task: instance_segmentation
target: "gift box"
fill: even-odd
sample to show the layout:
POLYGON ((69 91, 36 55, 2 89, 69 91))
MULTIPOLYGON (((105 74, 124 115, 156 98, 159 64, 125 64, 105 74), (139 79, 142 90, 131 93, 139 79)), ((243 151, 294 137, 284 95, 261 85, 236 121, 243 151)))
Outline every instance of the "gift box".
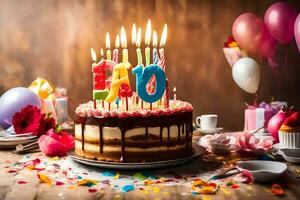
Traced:
POLYGON ((34 92, 39 95, 42 101, 42 109, 44 113, 51 113, 58 123, 61 124, 68 121, 70 119, 68 113, 68 103, 67 90, 64 88, 54 87, 52 83, 45 79, 39 77, 34 81, 33 81, 29 87, 34 92))
POLYGON ((259 132, 267 132, 267 128, 269 120, 276 114, 284 107, 287 107, 287 103, 285 102, 276 101, 269 104, 262 102, 258 107, 252 106, 247 106, 247 109, 245 109, 245 113, 244 128, 245 131, 253 131, 262 128, 259 132))

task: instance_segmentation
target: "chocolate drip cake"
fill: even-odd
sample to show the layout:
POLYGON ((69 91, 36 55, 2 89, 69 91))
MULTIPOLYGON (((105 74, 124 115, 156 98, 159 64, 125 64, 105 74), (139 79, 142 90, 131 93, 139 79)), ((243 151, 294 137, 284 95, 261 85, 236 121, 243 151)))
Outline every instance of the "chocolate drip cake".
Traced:
POLYGON ((158 107, 152 110, 146 107, 148 104, 142 109, 135 106, 131 107, 126 111, 114 107, 101 110, 95 109, 92 101, 85 104, 81 104, 76 110, 75 115, 75 135, 76 139, 75 146, 75 153, 86 158, 98 160, 117 162, 129 162, 127 163, 140 162, 158 161, 181 158, 192 155, 192 114, 193 108, 189 103, 181 101, 169 101, 169 108, 158 107))

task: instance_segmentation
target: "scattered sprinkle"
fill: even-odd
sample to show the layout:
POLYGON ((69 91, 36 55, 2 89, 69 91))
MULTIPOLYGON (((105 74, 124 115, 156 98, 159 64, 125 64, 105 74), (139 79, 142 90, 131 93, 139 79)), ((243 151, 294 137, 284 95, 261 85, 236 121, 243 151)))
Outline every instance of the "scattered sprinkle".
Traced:
POLYGON ((133 176, 135 179, 144 180, 148 178, 148 176, 146 176, 143 174, 139 172, 137 174, 136 172, 133 176))
POLYGON ((87 190, 91 193, 93 193, 97 192, 97 189, 91 188, 87 190))
POLYGON ((106 171, 101 174, 104 176, 114 176, 118 173, 111 171, 106 171))
POLYGON ((279 184, 273 184, 271 189, 271 193, 276 196, 281 196, 285 194, 284 190, 282 188, 279 184))
POLYGON ((85 179, 81 179, 83 180, 79 180, 77 184, 79 186, 85 186, 90 187, 96 185, 98 181, 97 180, 85 179))
POLYGON ((38 173, 37 176, 39 179, 41 183, 46 183, 51 184, 52 181, 51 180, 48 176, 44 174, 38 173))
POLYGON ((122 187, 122 192, 128 192, 134 190, 134 186, 132 185, 126 185, 122 187))
POLYGON ((232 184, 231 187, 233 189, 237 189, 241 187, 236 183, 232 184))
POLYGON ((16 182, 18 183, 16 184, 26 184, 28 182, 20 180, 16 182))
POLYGON ((64 183, 59 181, 56 181, 56 186, 60 186, 64 185, 64 183))

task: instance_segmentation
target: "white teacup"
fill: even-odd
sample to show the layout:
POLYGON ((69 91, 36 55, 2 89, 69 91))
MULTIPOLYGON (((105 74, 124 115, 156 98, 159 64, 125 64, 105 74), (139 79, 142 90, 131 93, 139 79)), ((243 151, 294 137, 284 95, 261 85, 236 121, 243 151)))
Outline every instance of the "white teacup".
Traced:
POLYGON ((214 114, 207 114, 199 116, 196 119, 196 123, 201 129, 205 130, 209 130, 217 128, 218 115, 214 114))

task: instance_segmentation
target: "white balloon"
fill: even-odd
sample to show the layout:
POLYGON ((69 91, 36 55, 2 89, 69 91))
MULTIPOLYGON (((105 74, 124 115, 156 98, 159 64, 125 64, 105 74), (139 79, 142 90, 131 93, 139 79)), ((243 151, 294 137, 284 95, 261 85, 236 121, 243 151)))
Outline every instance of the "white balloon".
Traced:
POLYGON ((260 81, 260 67, 256 62, 256 61, 251 58, 247 57, 238 60, 234 65, 232 71, 232 75, 234 80, 239 87, 245 91, 249 93, 256 93, 258 89, 260 81))

